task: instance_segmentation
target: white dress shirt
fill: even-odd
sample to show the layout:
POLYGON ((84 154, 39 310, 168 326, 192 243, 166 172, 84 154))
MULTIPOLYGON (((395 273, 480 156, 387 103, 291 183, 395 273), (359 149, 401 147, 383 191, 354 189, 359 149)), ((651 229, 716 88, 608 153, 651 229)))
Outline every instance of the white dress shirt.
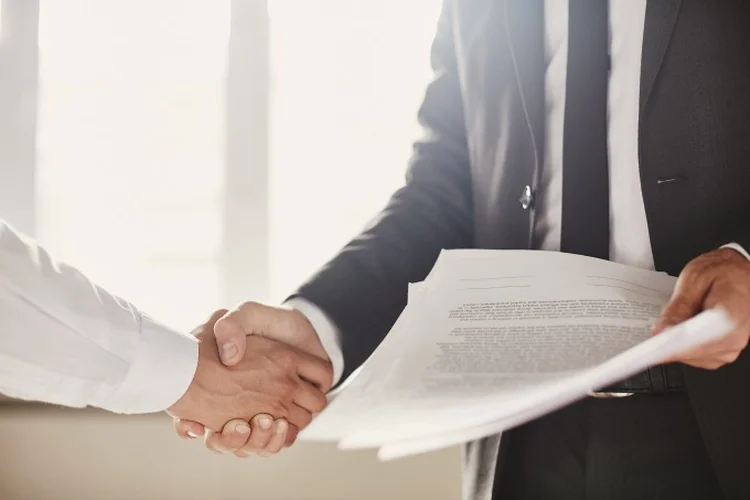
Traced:
POLYGON ((0 393, 19 399, 40 401, 75 407, 93 406, 119 413, 147 413, 165 410, 184 394, 191 382, 197 366, 198 345, 194 337, 170 329, 152 320, 131 304, 105 291, 72 267, 56 261, 41 247, 0 220, 0 393))
MULTIPOLYGON (((609 0, 609 44, 611 65, 608 89, 608 138, 610 199, 610 259, 616 262, 653 270, 654 265, 640 180, 638 153, 638 129, 641 56, 645 23, 646 0, 609 0)), ((535 233, 542 250, 556 251, 560 250, 562 210, 563 140, 568 38, 568 0, 545 0, 545 53, 546 61, 545 84, 546 110, 545 153, 537 199, 535 233)), ((294 298, 287 303, 306 315, 315 329, 333 364, 335 381, 339 382, 343 369, 343 358, 340 343, 340 333, 330 319, 315 305, 300 298, 294 298)), ((742 248, 735 244, 728 244, 733 248, 748 256, 742 248)))
MULTIPOLYGON (((654 266, 640 179, 638 155, 638 124, 641 54, 645 22, 646 0, 609 0, 609 47, 611 62, 608 90, 608 145, 610 196, 610 257, 612 261, 652 270, 654 266)), ((568 43, 568 1, 545 0, 545 49, 546 61, 545 90, 546 102, 545 159, 540 178, 535 230, 541 249, 555 251, 560 250, 562 206, 563 139, 568 43)))

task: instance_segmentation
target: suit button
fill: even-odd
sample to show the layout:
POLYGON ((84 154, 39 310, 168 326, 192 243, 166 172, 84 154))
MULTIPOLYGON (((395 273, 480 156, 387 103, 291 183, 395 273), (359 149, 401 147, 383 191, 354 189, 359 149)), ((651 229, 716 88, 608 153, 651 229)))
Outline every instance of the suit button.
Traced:
POLYGON ((524 210, 528 209, 532 206, 534 199, 534 195, 532 189, 529 185, 526 185, 523 190, 522 195, 519 201, 524 210))

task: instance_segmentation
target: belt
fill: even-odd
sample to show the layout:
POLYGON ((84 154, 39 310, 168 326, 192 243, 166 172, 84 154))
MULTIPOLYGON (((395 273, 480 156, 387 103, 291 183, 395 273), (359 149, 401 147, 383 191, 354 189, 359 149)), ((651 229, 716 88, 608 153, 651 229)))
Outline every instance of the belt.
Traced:
POLYGON ((603 398, 607 398, 626 397, 635 394, 660 394, 674 392, 683 392, 685 389, 685 385, 682 366, 678 364, 670 364, 664 365, 654 366, 643 372, 618 382, 600 390, 590 393, 590 397, 603 398))

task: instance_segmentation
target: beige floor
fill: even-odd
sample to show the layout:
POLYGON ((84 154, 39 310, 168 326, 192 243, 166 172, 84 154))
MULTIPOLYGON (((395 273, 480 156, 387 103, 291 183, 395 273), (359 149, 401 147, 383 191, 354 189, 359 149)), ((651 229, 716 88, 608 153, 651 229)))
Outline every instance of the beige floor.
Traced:
POLYGON ((334 446, 302 443, 272 459, 254 459, 242 460, 208 454, 198 442, 183 443, 171 433, 169 419, 164 415, 122 417, 91 410, 79 411, 33 405, 29 406, 0 406, 0 500, 104 500, 135 499, 223 500, 238 499, 279 500, 418 500, 454 500, 460 497, 460 458, 458 450, 454 449, 390 463, 379 463, 371 452, 338 452, 334 446))

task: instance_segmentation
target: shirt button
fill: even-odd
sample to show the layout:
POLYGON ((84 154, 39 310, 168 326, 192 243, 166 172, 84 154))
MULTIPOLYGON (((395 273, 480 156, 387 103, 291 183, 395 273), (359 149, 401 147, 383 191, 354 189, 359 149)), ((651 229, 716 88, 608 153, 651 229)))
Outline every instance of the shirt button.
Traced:
POLYGON ((532 189, 529 185, 526 185, 523 190, 522 195, 519 201, 520 201, 522 208, 525 210, 529 209, 532 205, 534 200, 534 195, 532 189))

